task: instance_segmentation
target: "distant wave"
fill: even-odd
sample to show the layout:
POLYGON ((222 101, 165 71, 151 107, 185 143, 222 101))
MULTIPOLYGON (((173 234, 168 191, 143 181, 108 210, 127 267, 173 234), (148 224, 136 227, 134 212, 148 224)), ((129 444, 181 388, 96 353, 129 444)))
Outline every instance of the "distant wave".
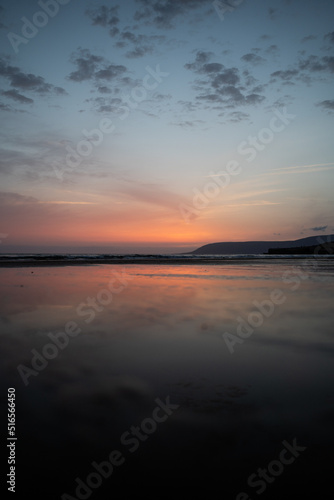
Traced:
MULTIPOLYGON (((18 263, 36 263, 64 264, 77 263, 99 263, 142 262, 149 263, 170 262, 177 261, 178 263, 183 262, 205 263, 209 262, 251 260, 304 259, 312 259, 313 255, 277 254, 212 254, 208 255, 204 254, 44 254, 0 254, 0 264, 18 263)), ((316 259, 327 259, 334 258, 334 255, 318 255, 316 259)))

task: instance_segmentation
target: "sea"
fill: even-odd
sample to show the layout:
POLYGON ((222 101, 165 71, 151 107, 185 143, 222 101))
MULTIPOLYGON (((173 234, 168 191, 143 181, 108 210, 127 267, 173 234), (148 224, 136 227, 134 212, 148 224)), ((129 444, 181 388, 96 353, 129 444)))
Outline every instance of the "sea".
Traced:
MULTIPOLYGON (((174 254, 116 254, 98 253, 94 254, 90 253, 85 254, 81 253, 75 254, 69 253, 3 253, 0 256, 0 265, 7 262, 20 263, 48 262, 52 263, 57 261, 67 263, 97 263, 107 261, 111 263, 121 261, 128 262, 132 261, 137 262, 145 261, 155 263, 162 261, 182 263, 183 262, 199 263, 227 261, 256 260, 276 260, 297 259, 305 261, 311 261, 315 259, 314 255, 278 254, 184 254, 186 253, 174 254)), ((334 258, 334 255, 317 255, 315 260, 326 260, 334 258)))

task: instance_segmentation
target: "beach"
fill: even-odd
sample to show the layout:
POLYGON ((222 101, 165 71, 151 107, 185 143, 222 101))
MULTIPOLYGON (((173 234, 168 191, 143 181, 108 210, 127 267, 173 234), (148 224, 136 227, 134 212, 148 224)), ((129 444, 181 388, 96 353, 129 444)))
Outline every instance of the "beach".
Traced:
POLYGON ((192 496, 197 492, 211 496, 218 487, 223 498, 280 498, 298 484, 302 496, 306 490, 314 494, 330 480, 333 437, 333 332, 334 260, 327 259, 308 260, 304 259, 254 259, 213 261, 186 264, 164 262, 147 264, 146 260, 127 263, 62 266, 43 263, 1 268, 1 347, 6 361, 1 374, 2 394, 10 387, 15 388, 17 413, 17 480, 26 493, 51 499, 88 498, 110 498, 122 490, 121 498, 130 498, 133 486, 149 498, 167 498, 176 490, 178 496, 192 496))

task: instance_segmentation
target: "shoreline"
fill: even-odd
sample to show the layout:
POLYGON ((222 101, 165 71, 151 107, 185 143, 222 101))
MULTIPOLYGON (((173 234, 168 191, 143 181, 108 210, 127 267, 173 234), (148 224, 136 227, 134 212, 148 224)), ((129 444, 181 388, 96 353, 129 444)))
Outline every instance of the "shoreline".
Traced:
POLYGON ((314 259, 319 262, 329 262, 333 261, 333 256, 317 256, 293 255, 291 256, 277 256, 269 258, 264 257, 248 258, 203 258, 199 259, 173 258, 142 258, 144 259, 132 258, 125 259, 123 258, 101 259, 91 260, 93 259, 53 260, 24 260, 20 261, 15 259, 0 260, 0 268, 42 267, 86 266, 107 265, 172 265, 226 265, 239 264, 260 263, 262 264, 267 263, 283 262, 287 263, 290 261, 301 261, 314 259))

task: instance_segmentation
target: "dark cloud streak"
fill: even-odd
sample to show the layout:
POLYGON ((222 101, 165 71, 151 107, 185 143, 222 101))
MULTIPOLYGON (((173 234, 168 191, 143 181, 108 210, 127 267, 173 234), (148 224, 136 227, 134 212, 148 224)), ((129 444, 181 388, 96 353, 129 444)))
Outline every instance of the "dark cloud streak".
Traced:
POLYGON ((265 59, 258 55, 253 53, 247 53, 241 57, 242 60, 246 62, 254 65, 256 64, 260 64, 265 62, 265 59))
POLYGON ((10 86, 14 88, 19 90, 35 92, 41 96, 48 94, 62 95, 66 95, 67 93, 63 88, 55 86, 49 83, 45 82, 44 78, 30 73, 26 73, 22 72, 19 68, 15 66, 11 66, 4 58, 0 58, 0 76, 8 80, 10 86))
POLYGON ((326 100, 322 101, 317 104, 318 107, 321 107, 326 110, 330 112, 334 112, 334 99, 332 100, 326 100))
POLYGON ((10 90, 1 92, 2 95, 6 97, 10 98, 18 102, 25 104, 31 104, 34 102, 33 99, 28 98, 19 93, 14 89, 10 90))

